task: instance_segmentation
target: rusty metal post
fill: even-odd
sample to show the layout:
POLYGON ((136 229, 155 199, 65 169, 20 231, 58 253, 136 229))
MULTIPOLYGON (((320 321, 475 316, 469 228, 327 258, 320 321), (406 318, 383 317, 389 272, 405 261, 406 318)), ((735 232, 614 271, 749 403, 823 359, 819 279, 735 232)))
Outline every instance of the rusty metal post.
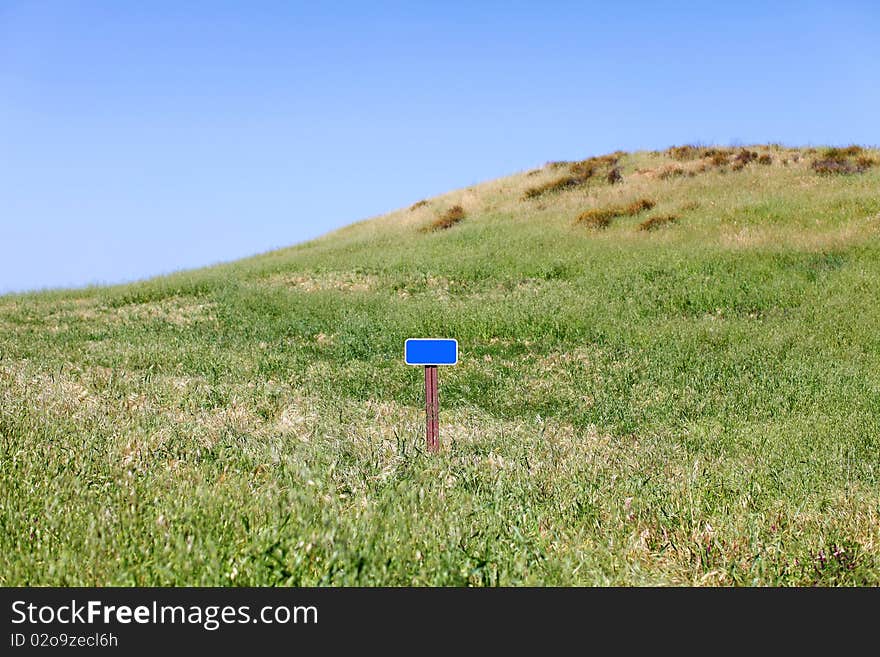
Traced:
POLYGON ((437 452, 439 449, 439 405, 438 382, 438 367, 435 365, 427 365, 425 368, 425 390, 426 412, 426 443, 428 452, 437 452))

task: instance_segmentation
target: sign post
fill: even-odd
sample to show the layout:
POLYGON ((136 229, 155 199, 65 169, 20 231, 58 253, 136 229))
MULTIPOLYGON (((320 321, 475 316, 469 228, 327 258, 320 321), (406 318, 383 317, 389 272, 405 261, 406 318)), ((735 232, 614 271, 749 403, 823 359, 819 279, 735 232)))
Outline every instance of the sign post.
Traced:
POLYGON ((458 353, 458 345, 455 339, 438 339, 412 338, 405 341, 405 364, 424 366, 425 374, 426 434, 426 444, 428 452, 437 452, 439 448, 439 402, 438 379, 438 365, 457 365, 458 353))
POLYGON ((428 452, 435 452, 439 450, 439 403, 438 380, 438 369, 436 365, 425 365, 425 392, 426 414, 426 443, 428 452))

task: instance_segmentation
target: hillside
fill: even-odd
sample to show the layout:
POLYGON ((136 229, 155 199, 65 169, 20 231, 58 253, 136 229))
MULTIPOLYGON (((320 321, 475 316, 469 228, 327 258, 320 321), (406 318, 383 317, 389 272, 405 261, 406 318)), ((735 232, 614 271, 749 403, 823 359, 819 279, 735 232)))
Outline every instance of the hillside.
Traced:
POLYGON ((0 296, 0 585, 257 585, 880 584, 880 152, 875 149, 799 149, 770 145, 731 148, 684 147, 563 162, 463 189, 342 229, 317 240, 234 263, 121 286, 0 296), (441 453, 424 453, 423 372, 402 363, 403 339, 415 336, 456 337, 460 345, 460 364, 440 371, 441 453))

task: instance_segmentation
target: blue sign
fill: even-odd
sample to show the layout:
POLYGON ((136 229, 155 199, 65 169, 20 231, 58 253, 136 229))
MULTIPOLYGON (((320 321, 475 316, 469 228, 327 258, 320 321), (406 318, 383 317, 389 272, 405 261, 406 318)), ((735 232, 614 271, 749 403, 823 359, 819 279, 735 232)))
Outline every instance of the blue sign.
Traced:
POLYGON ((405 363, 409 365, 456 365, 458 358, 458 344, 456 339, 442 339, 413 338, 405 340, 405 363))

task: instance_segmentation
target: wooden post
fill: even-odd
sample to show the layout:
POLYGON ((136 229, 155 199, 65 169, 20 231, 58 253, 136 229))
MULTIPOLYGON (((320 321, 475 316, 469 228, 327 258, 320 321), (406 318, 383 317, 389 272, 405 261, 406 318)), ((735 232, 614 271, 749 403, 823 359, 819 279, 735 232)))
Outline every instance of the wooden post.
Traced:
POLYGON ((439 449, 439 405, 438 382, 438 367, 435 365, 427 365, 425 368, 425 389, 426 411, 426 442, 428 452, 437 452, 439 449))

